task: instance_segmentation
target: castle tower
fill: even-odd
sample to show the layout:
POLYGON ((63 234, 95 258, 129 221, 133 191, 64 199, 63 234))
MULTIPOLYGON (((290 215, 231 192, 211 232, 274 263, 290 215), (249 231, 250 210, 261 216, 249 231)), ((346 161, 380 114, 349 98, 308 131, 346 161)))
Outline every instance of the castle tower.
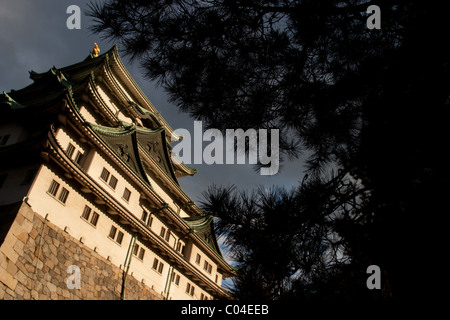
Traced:
POLYGON ((179 187, 178 179, 195 174, 195 170, 171 158, 171 141, 176 135, 137 85, 121 61, 116 46, 96 58, 92 54, 83 61, 61 69, 53 68, 44 73, 29 72, 33 83, 24 89, 0 94, 0 299, 228 299, 231 295, 221 285, 223 279, 234 274, 233 269, 223 258, 214 233, 212 216, 206 216, 179 187))

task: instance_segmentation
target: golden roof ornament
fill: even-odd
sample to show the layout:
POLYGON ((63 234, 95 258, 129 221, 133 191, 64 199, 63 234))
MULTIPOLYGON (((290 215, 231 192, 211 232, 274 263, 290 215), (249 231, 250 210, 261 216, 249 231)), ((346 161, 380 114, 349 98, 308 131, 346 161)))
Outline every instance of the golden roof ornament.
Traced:
POLYGON ((94 43, 94 47, 92 53, 93 57, 98 57, 99 53, 100 53, 100 49, 97 44, 98 43, 94 43))

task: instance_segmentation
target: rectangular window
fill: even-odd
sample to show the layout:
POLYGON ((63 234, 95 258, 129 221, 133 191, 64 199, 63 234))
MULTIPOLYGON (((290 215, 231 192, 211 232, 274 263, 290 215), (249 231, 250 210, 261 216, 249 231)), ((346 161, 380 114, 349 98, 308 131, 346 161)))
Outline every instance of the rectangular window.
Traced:
POLYGON ((84 220, 88 221, 91 225, 96 226, 98 222, 99 216, 100 215, 96 212, 93 212, 91 219, 89 220, 90 214, 91 216, 92 209, 86 205, 81 216, 84 220))
POLYGON ((110 172, 105 168, 103 168, 100 178, 105 182, 107 182, 110 175, 110 172))
POLYGON ((152 269, 157 270, 159 262, 160 261, 156 258, 154 258, 154 263, 153 261, 152 269))
POLYGON ((116 242, 119 244, 121 244, 123 240, 124 234, 123 232, 119 231, 117 237, 116 242))
POLYGON ((170 238, 171 233, 170 230, 167 230, 165 237, 164 236, 165 241, 167 241, 168 242, 170 238))
POLYGON ((111 175, 109 182, 109 186, 110 186, 114 189, 116 188, 118 180, 117 179, 115 176, 111 175))
POLYGON ((194 292, 195 288, 193 284, 192 286, 190 283, 187 283, 186 292, 187 293, 191 295, 192 296, 194 296, 194 292))
POLYGON ((86 205, 84 209, 81 217, 86 220, 88 220, 91 212, 91 208, 87 206, 86 205))
POLYGON ((139 246, 138 244, 135 244, 133 250, 133 254, 136 255, 138 254, 139 246))
POLYGON ((153 261, 152 269, 156 271, 161 274, 162 273, 164 268, 164 264, 156 258, 154 258, 154 263, 153 261))
POLYGON ((122 231, 118 231, 118 230, 115 226, 111 226, 110 232, 108 236, 110 238, 120 245, 122 243, 124 235, 122 231), (117 234, 117 239, 116 237, 117 234))
POLYGON ((83 152, 82 154, 79 150, 76 155, 74 161, 76 162, 74 163, 81 164, 81 161, 83 157, 83 152))
POLYGON ((209 273, 213 272, 212 271, 212 266, 209 262, 205 261, 204 264, 204 270, 208 272, 209 273))
POLYGON ((154 217, 150 216, 147 222, 147 226, 150 228, 152 226, 153 218, 154 217))
POLYGON ((182 254, 184 254, 184 248, 185 246, 180 242, 178 242, 177 246, 176 251, 182 254))
POLYGON ((201 260, 201 258, 200 254, 197 254, 196 257, 196 263, 199 264, 200 264, 201 260))
POLYGON ((94 226, 96 226, 99 218, 99 214, 96 212, 94 212, 91 219, 90 223, 94 226))
POLYGON ((73 146, 70 142, 66 150, 66 153, 69 158, 72 158, 73 154, 75 150, 74 144, 73 146))
POLYGON ((175 283, 178 287, 180 280, 180 275, 179 275, 174 272, 172 274, 172 279, 171 281, 175 283))
POLYGON ((51 183, 51 184, 47 192, 53 196, 56 196, 57 193, 59 188, 60 184, 54 180, 51 183))
POLYGON ((117 230, 118 229, 114 226, 111 226, 110 232, 108 236, 110 236, 108 237, 114 240, 117 230))
POLYGON ((218 275, 216 273, 215 280, 216 284, 218 281, 218 275))
POLYGON ((62 190, 60 194, 58 199, 63 203, 65 204, 69 194, 69 191, 67 189, 63 188, 62 189, 62 190))
POLYGON ((143 260, 145 252, 145 248, 144 250, 141 246, 139 253, 138 257, 139 257, 140 260, 143 260))
POLYGON ((165 237, 166 229, 165 227, 161 227, 160 235, 163 239, 165 237))
POLYGON ((143 221, 146 222, 148 215, 148 214, 144 209, 141 217, 142 222, 143 221))
POLYGON ((158 268, 158 273, 162 274, 161 273, 163 272, 164 264, 161 262, 160 261, 158 268))
POLYGON ((129 189, 125 188, 124 191, 123 196, 122 198, 126 201, 128 202, 130 198, 131 192, 129 189))

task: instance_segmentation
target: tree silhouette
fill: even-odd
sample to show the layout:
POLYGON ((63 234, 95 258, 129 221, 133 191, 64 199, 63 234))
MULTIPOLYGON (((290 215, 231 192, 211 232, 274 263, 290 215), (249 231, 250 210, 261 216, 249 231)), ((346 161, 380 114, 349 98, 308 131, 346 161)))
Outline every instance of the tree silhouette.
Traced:
POLYGON ((315 206, 315 193, 308 193, 300 187, 294 193, 278 191, 271 195, 274 207, 269 206, 263 193, 230 197, 231 190, 210 190, 205 201, 205 209, 217 212, 222 220, 222 228, 229 224, 231 241, 240 250, 241 276, 237 286, 243 298, 256 281, 262 297, 340 295, 358 297, 364 284, 367 265, 376 264, 383 270, 383 296, 403 297, 420 288, 430 290, 429 284, 438 281, 443 272, 428 266, 438 266, 443 233, 442 214, 449 172, 444 152, 448 134, 447 124, 450 98, 449 46, 446 39, 449 29, 444 11, 429 3, 403 0, 387 1, 331 0, 327 1, 189 0, 122 1, 109 0, 102 4, 90 4, 90 14, 96 20, 93 30, 119 42, 125 53, 132 59, 140 59, 147 78, 160 81, 180 109, 214 128, 279 128, 283 155, 305 157, 314 187, 335 186, 322 194, 322 205, 333 204, 334 211, 315 206), (324 251, 310 250, 309 245, 323 248, 314 235, 318 229, 336 234, 348 260, 344 263, 333 263, 322 272, 313 273, 303 264, 292 264, 298 257, 291 250, 313 252, 314 264, 322 265, 324 251), (291 246, 279 239, 276 218, 286 222, 294 215, 292 225, 283 230, 288 240, 304 223, 305 205, 317 215, 306 230, 314 241, 299 241, 300 247, 291 246), (264 236, 249 227, 247 236, 232 232, 234 226, 251 216, 256 205, 262 206, 264 236), (367 6, 375 4, 381 8, 381 30, 367 28, 367 6), (275 256, 284 246, 282 269, 258 258, 263 249, 275 256), (335 177, 325 177, 331 166, 339 171, 335 177), (432 280, 416 281, 418 270, 432 280), (295 269, 301 280, 292 282, 291 268, 295 269))

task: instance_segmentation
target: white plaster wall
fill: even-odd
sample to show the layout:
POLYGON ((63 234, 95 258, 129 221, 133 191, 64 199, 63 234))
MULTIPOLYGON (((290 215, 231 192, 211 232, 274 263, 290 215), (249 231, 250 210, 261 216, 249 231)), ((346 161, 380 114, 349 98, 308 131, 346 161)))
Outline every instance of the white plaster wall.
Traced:
POLYGON ((86 106, 87 105, 81 105, 80 107, 80 111, 79 111, 82 116, 83 116, 85 120, 91 123, 98 124, 99 124, 96 118, 86 106))
POLYGON ((201 292, 209 298, 207 299, 211 299, 211 295, 196 285, 186 277, 182 273, 176 269, 174 269, 175 274, 180 275, 180 281, 178 285, 175 284, 175 282, 172 282, 169 290, 169 300, 199 300, 201 297, 201 292), (187 282, 195 286, 194 296, 192 296, 186 292, 187 282))
MULTIPOLYGON (((210 257, 200 250, 198 246, 194 243, 193 245, 192 243, 192 249, 189 262, 194 266, 206 276, 214 282, 215 282, 215 275, 218 274, 217 269, 217 264, 213 262, 213 261, 210 257), (207 270, 204 270, 204 264, 205 260, 210 264, 212 265, 211 273, 208 273, 207 270), (201 258, 200 264, 197 264, 196 261, 197 254, 200 254, 201 258)), ((217 281, 218 285, 220 285, 221 281, 217 281)), ((221 280, 221 276, 220 275, 220 280, 221 280)))
MULTIPOLYGON (((113 114, 117 114, 118 113, 118 117, 119 119, 125 122, 131 123, 132 119, 124 115, 123 112, 118 112, 121 109, 127 105, 121 105, 125 102, 120 102, 115 99, 112 99, 106 92, 110 90, 106 88, 105 84, 101 84, 96 86, 96 88, 98 92, 101 97, 113 114)), ((128 100, 131 101, 131 97, 128 97, 128 100)))
MULTIPOLYGON (((91 203, 79 192, 68 185, 66 181, 58 177, 48 167, 43 166, 40 171, 35 182, 30 190, 28 194, 28 202, 31 206, 33 210, 73 236, 117 266, 124 267, 125 260, 132 236, 111 219, 108 215, 102 212, 95 204, 91 203), (65 205, 46 192, 53 180, 57 181, 60 185, 60 190, 63 187, 70 191, 65 205), (85 207, 87 204, 91 209, 99 214, 99 218, 96 226, 93 226, 81 217, 85 207), (108 237, 112 225, 125 234, 121 244, 120 244, 108 237)), ((164 259, 157 255, 148 247, 139 241, 136 242, 145 249, 145 254, 143 260, 133 256, 131 262, 129 272, 138 280, 143 280, 146 285, 153 288, 158 292, 163 292, 169 269, 169 265, 164 259), (154 257, 156 257, 165 264, 162 274, 155 272, 152 268, 154 257)), ((77 265, 81 264, 75 255, 72 264, 77 265)))
MULTIPOLYGON (((150 182, 153 189, 158 195, 161 199, 169 205, 171 209, 177 212, 178 208, 175 204, 173 200, 161 187, 148 173, 146 173, 147 177, 150 182)), ((182 209, 181 213, 182 211, 184 217, 188 217, 188 216, 182 209)))
POLYGON ((69 144, 70 142, 75 148, 75 149, 71 157, 72 160, 76 158, 77 152, 81 152, 84 156, 88 150, 80 143, 76 140, 71 137, 63 128, 58 128, 56 132, 56 138, 58 142, 65 151, 66 151, 69 144))
POLYGON ((87 172, 92 178, 93 180, 97 181, 100 186, 126 208, 131 212, 140 220, 142 212, 139 204, 139 198, 140 194, 136 188, 130 183, 126 180, 124 176, 120 174, 116 168, 106 161, 106 159, 98 153, 94 152, 92 159, 88 168, 86 168, 87 172), (100 178, 103 168, 105 168, 110 172, 110 176, 112 175, 116 177, 118 180, 115 190, 109 184, 105 182, 100 178), (123 194, 126 187, 131 193, 130 198, 128 202, 123 198, 123 194))

